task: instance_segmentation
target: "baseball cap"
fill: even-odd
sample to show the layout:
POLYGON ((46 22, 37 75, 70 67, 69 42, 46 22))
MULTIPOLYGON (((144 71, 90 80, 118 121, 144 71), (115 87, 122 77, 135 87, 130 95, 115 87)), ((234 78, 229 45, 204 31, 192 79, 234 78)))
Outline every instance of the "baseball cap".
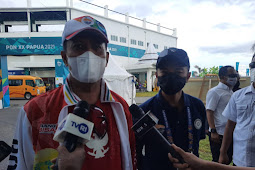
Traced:
POLYGON ((97 33, 100 33, 97 35, 99 35, 108 43, 107 33, 105 28, 103 24, 97 20, 90 16, 82 16, 68 21, 66 22, 62 36, 62 44, 63 44, 65 40, 69 40, 75 36, 79 33, 85 30, 97 33))
POLYGON ((189 58, 187 54, 184 50, 176 48, 168 48, 170 49, 166 49, 161 52, 157 60, 156 69, 160 68, 160 69, 169 67, 170 66, 174 65, 178 66, 185 67, 185 66, 189 68, 190 67, 189 58))

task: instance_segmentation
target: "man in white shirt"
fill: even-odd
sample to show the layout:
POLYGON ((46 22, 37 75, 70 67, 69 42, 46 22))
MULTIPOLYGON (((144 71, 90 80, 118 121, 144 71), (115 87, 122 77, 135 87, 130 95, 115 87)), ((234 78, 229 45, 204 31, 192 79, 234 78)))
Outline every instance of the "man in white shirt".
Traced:
POLYGON ((223 114, 228 120, 224 133, 224 137, 220 151, 220 155, 219 162, 224 163, 228 162, 229 159, 227 155, 227 149, 232 141, 233 139, 233 162, 236 166, 251 167, 255 167, 255 108, 255 81, 254 83, 255 75, 255 55, 254 53, 252 61, 250 64, 251 80, 252 84, 245 88, 239 90, 233 94, 230 100, 223 113, 223 114))
MULTIPOLYGON (((227 121, 227 117, 226 119, 222 114, 222 113, 227 105, 230 98, 233 93, 232 89, 236 83, 237 81, 237 73, 233 67, 231 66, 223 66, 219 71, 220 82, 217 86, 209 90, 206 97, 206 110, 209 127, 209 137, 210 145, 212 156, 214 162, 218 162, 219 157, 220 153, 220 149, 224 132, 227 121)), ((232 159, 233 149, 231 144, 227 152, 230 159, 228 163, 228 165, 231 161, 232 159)))

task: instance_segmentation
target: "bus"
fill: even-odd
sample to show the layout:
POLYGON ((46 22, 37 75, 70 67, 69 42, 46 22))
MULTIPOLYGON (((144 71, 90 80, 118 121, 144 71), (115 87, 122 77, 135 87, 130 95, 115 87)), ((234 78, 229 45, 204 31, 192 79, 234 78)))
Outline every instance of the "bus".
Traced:
POLYGON ((39 77, 24 75, 10 75, 8 76, 9 82, 9 86, 10 98, 24 98, 29 100, 30 99, 35 96, 37 96, 41 94, 46 92, 46 87, 42 79, 39 77))

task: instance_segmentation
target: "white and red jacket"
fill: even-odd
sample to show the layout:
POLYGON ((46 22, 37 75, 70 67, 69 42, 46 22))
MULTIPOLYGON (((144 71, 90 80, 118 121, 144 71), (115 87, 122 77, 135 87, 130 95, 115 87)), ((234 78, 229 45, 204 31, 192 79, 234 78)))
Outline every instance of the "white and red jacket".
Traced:
MULTIPOLYGON (((13 141, 13 150, 11 154, 8 169, 28 170, 35 169, 50 169, 52 159, 56 158, 58 154, 56 149, 60 143, 53 141, 53 137, 58 124, 65 118, 70 111, 70 109, 80 101, 79 97, 71 91, 68 85, 68 80, 63 86, 62 86, 46 93, 34 98, 22 107, 20 111, 17 123, 16 132, 13 141)), ((115 140, 117 137, 119 144, 119 150, 113 147, 113 148, 109 154, 120 154, 120 164, 123 170, 132 170, 136 168, 135 161, 135 137, 133 131, 131 130, 132 122, 132 118, 127 104, 124 99, 115 93, 109 90, 105 82, 102 79, 101 88, 100 103, 109 105, 113 114, 112 119, 113 125, 117 127, 117 128, 112 127, 111 129, 117 129, 117 136, 109 137, 109 140, 115 140)), ((106 169, 105 166, 99 169, 106 169)), ((110 155, 108 159, 114 157, 110 155)), ((109 148, 104 150, 107 152, 109 148)))

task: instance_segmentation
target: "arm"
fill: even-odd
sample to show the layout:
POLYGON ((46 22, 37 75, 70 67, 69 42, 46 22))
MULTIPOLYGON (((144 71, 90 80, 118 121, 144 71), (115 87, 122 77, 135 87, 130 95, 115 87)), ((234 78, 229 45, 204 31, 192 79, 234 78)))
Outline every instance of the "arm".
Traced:
POLYGON ((180 164, 178 160, 174 158, 169 154, 169 158, 171 162, 173 162, 174 167, 178 168, 182 168, 184 170, 202 170, 200 169, 207 170, 245 170, 255 170, 255 168, 237 167, 225 165, 213 162, 203 160, 190 153, 186 152, 185 152, 180 148, 176 146, 173 143, 173 148, 181 155, 186 163, 182 164, 180 164))
MULTIPOLYGON (((214 116, 214 111, 207 109, 206 111, 208 123, 210 128, 213 129, 215 129, 214 116)), ((218 133, 211 133, 211 140, 216 143, 220 143, 220 139, 218 133)))
POLYGON ((227 151, 233 139, 233 132, 235 128, 236 122, 234 122, 230 120, 229 119, 225 128, 223 141, 221 147, 220 152, 219 163, 227 163, 228 161, 227 151))

